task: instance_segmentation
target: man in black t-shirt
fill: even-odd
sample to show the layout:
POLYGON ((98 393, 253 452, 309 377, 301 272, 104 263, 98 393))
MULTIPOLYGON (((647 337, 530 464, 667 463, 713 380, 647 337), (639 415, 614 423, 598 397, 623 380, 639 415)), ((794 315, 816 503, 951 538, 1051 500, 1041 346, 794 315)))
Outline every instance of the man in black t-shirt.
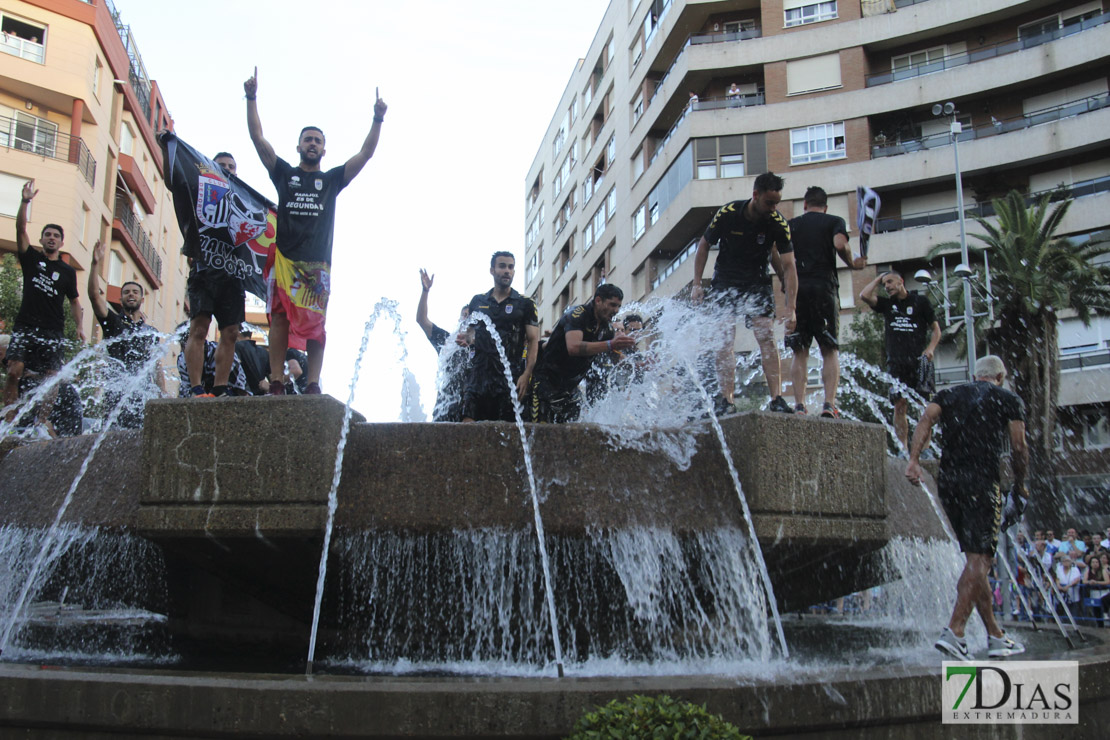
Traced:
POLYGON ((278 192, 277 245, 267 267, 271 293, 268 308, 270 315, 270 392, 276 394, 284 393, 283 376, 285 356, 291 334, 305 342, 308 358, 306 393, 321 393, 319 382, 326 339, 325 327, 326 309, 330 293, 330 268, 337 196, 361 171, 375 152, 387 106, 376 94, 372 126, 359 151, 342 165, 324 172, 320 163, 325 153, 325 138, 321 129, 310 125, 301 130, 296 150, 300 158, 296 168, 279 157, 264 137, 257 107, 257 70, 254 75, 244 83, 247 105, 248 128, 253 144, 278 192))
POLYGON ((238 358, 246 379, 248 389, 252 395, 268 395, 268 388, 269 354, 267 349, 258 346, 253 339, 253 327, 244 321, 240 328, 239 339, 235 345, 235 356, 238 358))
POLYGON ((691 301, 700 305, 704 296, 702 279, 711 246, 719 241, 720 247, 710 287, 711 300, 729 312, 729 319, 717 357, 719 389, 714 403, 717 415, 734 412, 735 358, 735 319, 744 315, 746 327, 752 329, 759 345, 765 378, 771 400, 770 410, 791 413, 791 407, 781 396, 780 359, 774 336, 775 299, 768 264, 772 264, 784 283, 786 295, 785 322, 787 332, 794 331, 797 288, 797 276, 789 225, 777 211, 784 180, 769 172, 756 177, 751 200, 729 202, 717 212, 699 242, 695 256, 691 301))
POLYGON ((838 333, 840 308, 839 301, 839 284, 836 262, 837 255, 852 269, 863 269, 867 264, 865 256, 853 259, 846 224, 843 218, 827 214, 827 194, 822 188, 814 186, 807 189, 804 198, 804 214, 789 221, 798 278, 797 318, 796 331, 785 336, 785 346, 793 351, 792 370, 791 374, 796 413, 806 414, 805 396, 810 346, 815 338, 822 356, 822 382, 824 395, 821 417, 839 418, 835 402, 839 379, 838 333))
MULTIPOLYGON (((443 371, 445 375, 443 388, 437 396, 433 413, 433 422, 460 422, 463 418, 464 377, 469 353, 465 348, 452 348, 443 371)), ((420 273, 422 288, 422 293, 418 303, 417 314, 417 322, 436 351, 441 354, 451 336, 449 332, 431 322, 428 316, 428 296, 434 281, 434 277, 421 268, 420 273)), ((468 306, 464 306, 460 314, 460 321, 468 316, 468 306)))
MULTIPOLYGON (((932 379, 934 352, 941 336, 939 324, 935 319, 933 307, 927 297, 906 289, 902 276, 893 270, 880 274, 861 291, 859 298, 885 317, 885 341, 888 373, 898 381, 928 399, 931 392, 930 383, 922 383, 923 378, 927 381, 932 379), (887 293, 886 297, 876 295, 880 282, 887 293)), ((896 433, 902 445, 908 448, 908 402, 903 393, 896 387, 891 389, 891 399, 894 404, 894 424, 896 433)))
MULTIPOLYGON (((121 364, 108 380, 110 388, 104 397, 110 410, 121 402, 123 386, 130 386, 137 375, 142 372, 159 344, 156 330, 146 323, 141 308, 146 293, 138 282, 127 281, 120 288, 120 313, 111 309, 99 286, 99 274, 107 246, 98 240, 93 247, 87 289, 94 314, 102 329, 109 356, 121 364)), ((116 426, 133 429, 141 428, 144 417, 145 403, 151 394, 149 388, 134 390, 126 399, 116 418, 116 426)), ((159 362, 153 370, 153 378, 159 390, 164 393, 164 381, 159 362)))
POLYGON ((490 273, 494 279, 494 287, 486 293, 475 295, 468 306, 468 314, 471 319, 470 329, 458 337, 474 348, 465 383, 464 421, 500 420, 513 422, 515 415, 502 361, 495 341, 483 322, 474 320, 474 316, 480 313, 489 317, 501 341, 516 390, 517 399, 523 399, 528 389, 537 358, 539 338, 538 313, 534 302, 511 288, 515 272, 515 258, 510 252, 500 251, 492 255, 490 273))
POLYGON ((607 283, 599 286, 592 300, 588 303, 577 306, 562 316, 545 347, 543 355, 536 368, 532 385, 532 420, 537 422, 560 423, 575 421, 580 413, 578 386, 598 357, 606 353, 630 349, 635 346, 635 338, 623 333, 615 333, 610 323, 620 309, 624 294, 617 286, 607 283))
MULTIPOLYGON (((14 404, 19 397, 19 383, 25 369, 45 375, 53 375, 62 367, 65 323, 64 304, 68 298, 79 340, 83 344, 86 340, 83 324, 83 311, 78 299, 76 271, 61 258, 65 230, 57 224, 45 224, 40 233, 41 251, 32 247, 27 230, 27 207, 38 192, 30 180, 23 186, 21 200, 16 216, 16 242, 23 279, 22 301, 14 322, 11 338, 6 357, 8 372, 3 391, 3 406, 14 404)), ((43 401, 40 419, 45 420, 51 409, 56 391, 43 401)), ((14 421, 14 409, 6 415, 8 421, 14 421)))
POLYGON ((938 649, 961 660, 972 660, 964 635, 964 629, 973 609, 977 610, 989 633, 988 654, 989 658, 1006 657, 1024 652, 1023 646, 1005 635, 995 620, 988 578, 1002 520, 1004 502, 1000 489, 1000 461, 1005 442, 1009 441, 1013 484, 1011 504, 1027 498, 1024 484, 1028 460, 1023 403, 1015 393, 1001 388, 1007 372, 1000 357, 989 355, 978 360, 974 369, 975 381, 942 390, 928 406, 915 430, 905 475, 913 483, 920 483, 923 473, 919 459, 929 440, 933 426, 940 422, 942 454, 938 479, 938 494, 967 561, 957 585, 957 599, 949 623, 935 644, 938 649))

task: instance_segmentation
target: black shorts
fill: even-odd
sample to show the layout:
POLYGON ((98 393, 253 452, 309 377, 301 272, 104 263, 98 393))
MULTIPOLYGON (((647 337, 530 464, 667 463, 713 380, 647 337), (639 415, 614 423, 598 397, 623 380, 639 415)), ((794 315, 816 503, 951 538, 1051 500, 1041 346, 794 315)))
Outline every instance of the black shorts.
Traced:
POLYGON ((994 555, 997 546, 1003 508, 1003 496, 998 482, 972 478, 965 479, 948 478, 942 473, 938 481, 938 495, 954 531, 962 551, 966 553, 994 555))
POLYGON ((540 379, 533 381, 531 391, 531 420, 540 423, 567 423, 576 421, 580 415, 580 398, 576 387, 568 391, 559 388, 540 379))
POLYGON ((508 391, 490 392, 480 392, 468 390, 465 395, 463 414, 465 418, 469 418, 475 421, 503 421, 514 422, 516 418, 511 399, 508 391))
POLYGON ((772 283, 768 281, 767 283, 758 282, 738 283, 727 285, 712 284, 708 292, 708 296, 712 304, 723 308, 731 312, 735 318, 744 317, 746 328, 752 328, 752 318, 757 317, 773 317, 775 313, 775 302, 772 283))
POLYGON ((39 373, 55 372, 63 366, 65 338, 62 332, 40 328, 16 325, 13 330, 6 355, 6 362, 21 362, 27 370, 39 373))
POLYGON ((815 338, 820 347, 827 349, 838 349, 839 313, 839 294, 836 286, 830 282, 823 281, 799 281, 796 312, 797 326, 796 330, 785 338, 786 346, 791 349, 808 349, 815 338))
POLYGON ((219 270, 207 269, 200 271, 193 270, 188 279, 187 292, 191 319, 200 316, 215 316, 219 329, 242 323, 245 317, 245 293, 241 280, 219 270))
MULTIPOLYGON (((887 372, 895 379, 902 383, 907 387, 921 395, 928 401, 931 394, 929 390, 921 387, 920 382, 920 356, 911 359, 887 360, 887 372)), ((899 386, 892 385, 889 394, 890 401, 896 401, 905 397, 899 386)))

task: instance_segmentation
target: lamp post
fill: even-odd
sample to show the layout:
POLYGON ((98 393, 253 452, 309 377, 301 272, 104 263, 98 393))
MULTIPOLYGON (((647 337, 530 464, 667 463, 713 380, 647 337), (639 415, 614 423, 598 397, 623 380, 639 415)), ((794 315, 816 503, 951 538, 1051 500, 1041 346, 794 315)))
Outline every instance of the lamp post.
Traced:
POLYGON ((968 375, 970 379, 974 379, 974 367, 976 360, 975 329, 972 304, 971 281, 972 272, 969 259, 966 236, 962 179, 958 149, 958 136, 962 131, 962 125, 957 119, 957 111, 953 102, 949 101, 943 104, 935 104, 932 108, 933 116, 949 118, 950 134, 954 152, 958 218, 960 232, 961 264, 956 267, 955 272, 964 282, 964 316, 967 341, 968 375))

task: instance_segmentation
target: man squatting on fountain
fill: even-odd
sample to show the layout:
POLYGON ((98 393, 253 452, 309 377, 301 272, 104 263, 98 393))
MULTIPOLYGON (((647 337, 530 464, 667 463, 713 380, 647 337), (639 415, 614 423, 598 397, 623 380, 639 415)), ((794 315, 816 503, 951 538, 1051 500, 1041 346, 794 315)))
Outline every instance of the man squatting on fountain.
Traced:
MULTIPOLYGON (((23 185, 21 200, 16 216, 16 237, 18 256, 23 278, 22 300, 14 324, 6 356, 8 371, 3 393, 3 406, 16 403, 20 380, 27 371, 49 376, 56 374, 63 364, 64 329, 64 302, 68 298, 80 343, 86 342, 83 326, 83 311, 78 301, 79 294, 75 269, 60 259, 64 242, 64 229, 56 224, 45 224, 40 233, 41 251, 32 246, 27 230, 27 208, 38 192, 30 181, 23 185)), ((49 417, 57 391, 56 387, 40 405, 40 423, 49 417)), ((8 413, 7 421, 14 421, 15 409, 8 413)))
MULTIPOLYGON (((500 338, 519 399, 524 399, 537 359, 539 339, 538 312, 534 302, 511 288, 515 273, 515 259, 511 252, 499 251, 491 256, 490 273, 494 279, 494 287, 486 293, 474 295, 466 311, 471 318, 480 313, 489 317, 500 338)), ((515 414, 498 349, 484 322, 473 321, 466 332, 459 333, 456 342, 472 345, 474 351, 466 378, 463 421, 515 421, 515 414)))
POLYGON ((307 126, 301 131, 296 149, 300 159, 296 168, 277 156, 271 144, 264 138, 256 101, 258 85, 256 67, 253 76, 244 83, 249 135, 278 193, 277 232, 279 236, 269 266, 270 296, 267 308, 270 315, 270 393, 284 395, 284 365, 291 336, 304 340, 308 358, 306 393, 321 393, 319 384, 326 338, 325 327, 327 302, 330 295, 330 270, 337 196, 362 170, 374 154, 388 105, 376 93, 372 126, 359 151, 342 165, 324 172, 320 164, 325 152, 325 136, 317 126, 307 126), (292 290, 294 280, 302 281, 303 287, 298 291, 292 290))
POLYGON ((561 423, 576 421, 580 412, 578 386, 598 356, 609 352, 632 349, 637 341, 625 333, 615 333, 610 322, 620 310, 624 294, 617 286, 607 283, 599 286, 591 301, 575 307, 561 317, 548 341, 534 373, 532 385, 532 420, 536 422, 561 423))
POLYGON ((751 199, 731 202, 720 208, 699 241, 695 257, 693 283, 690 296, 693 304, 700 304, 704 297, 702 279, 711 245, 721 242, 709 291, 711 301, 729 313, 728 325, 723 332, 717 358, 719 389, 714 401, 716 414, 734 413, 735 364, 735 320, 741 316, 745 317, 745 326, 752 329, 760 350, 765 379, 771 400, 770 411, 793 413, 793 409, 781 396, 780 359, 774 336, 775 301, 771 276, 767 269, 770 262, 783 281, 786 297, 784 320, 787 333, 796 330, 795 310, 798 282, 789 225, 777 211, 784 179, 769 172, 757 176, 751 199))
POLYGON ((988 657, 1007 657, 1024 652, 1024 645, 1006 636, 994 617, 992 596, 988 576, 997 545, 1000 528, 1007 528, 1020 514, 1027 496, 1024 485, 1028 460, 1023 403, 1017 395, 1002 387, 1007 371, 1000 357, 989 355, 977 360, 974 369, 975 381, 942 390, 927 407, 915 429, 905 476, 918 485, 923 475, 919 457, 929 441, 933 426, 940 421, 942 454, 938 479, 938 494, 967 561, 957 584, 957 597, 949 623, 935 643, 935 648, 960 660, 972 660, 964 634, 972 610, 977 610, 988 631, 988 657), (1001 456, 1006 434, 1010 440, 1013 487, 1005 507, 999 481, 1001 456))

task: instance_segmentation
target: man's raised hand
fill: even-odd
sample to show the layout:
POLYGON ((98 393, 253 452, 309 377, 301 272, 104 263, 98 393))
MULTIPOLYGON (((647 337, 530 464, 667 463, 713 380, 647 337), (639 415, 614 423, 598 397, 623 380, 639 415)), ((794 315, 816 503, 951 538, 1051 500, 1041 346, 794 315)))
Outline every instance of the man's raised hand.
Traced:
POLYGON ((257 92, 257 66, 255 66, 253 75, 244 83, 244 91, 248 100, 256 98, 257 92))
POLYGON ((424 291, 430 291, 434 281, 434 275, 429 275, 425 269, 421 268, 420 271, 421 282, 424 291))
POLYGON ((28 181, 24 183, 22 190, 22 200, 29 201, 35 197, 39 191, 33 187, 33 181, 28 181))
POLYGON ((374 119, 383 119, 388 107, 388 106, 380 97, 377 86, 375 89, 375 96, 376 100, 374 106, 374 119))
POLYGON ((92 265, 96 265, 102 262, 106 249, 106 245, 101 240, 97 240, 92 249, 92 265))

